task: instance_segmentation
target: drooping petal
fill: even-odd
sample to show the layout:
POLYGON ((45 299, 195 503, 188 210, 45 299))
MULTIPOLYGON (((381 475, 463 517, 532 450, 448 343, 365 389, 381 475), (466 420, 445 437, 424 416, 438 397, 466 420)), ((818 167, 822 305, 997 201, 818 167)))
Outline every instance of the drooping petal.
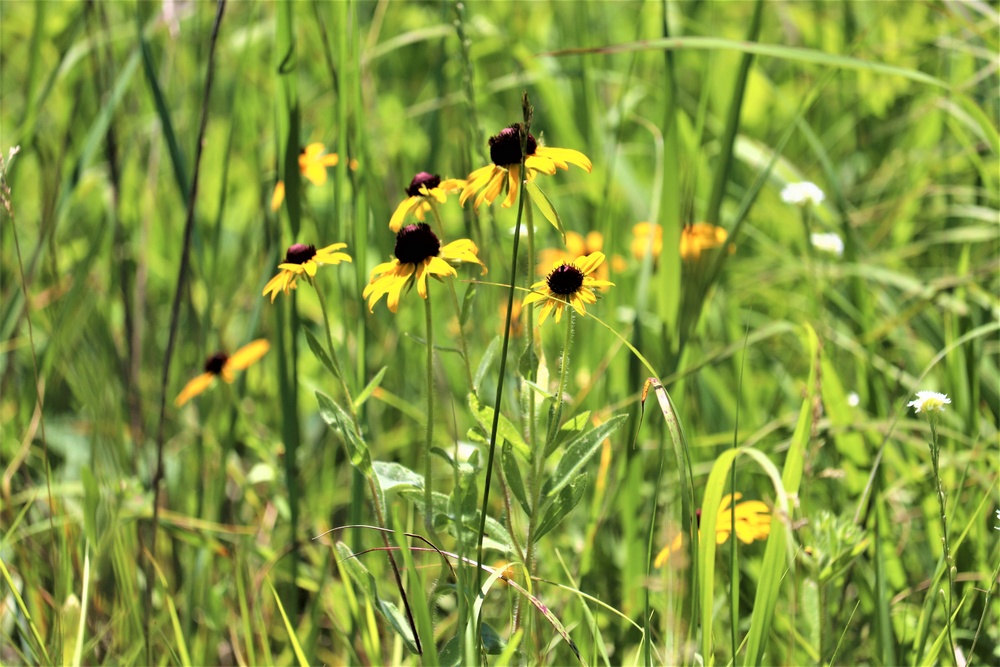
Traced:
POLYGON ((464 179, 446 179, 441 181, 438 187, 439 188, 446 193, 451 194, 461 191, 467 185, 467 181, 464 179))
POLYGON ((446 261, 440 257, 429 257, 424 263, 426 272, 432 275, 443 276, 452 276, 457 275, 457 270, 446 261))
POLYGON ((240 348, 229 357, 225 366, 234 370, 244 370, 264 356, 270 350, 270 343, 265 339, 257 339, 240 348))
POLYGON ((207 389, 214 381, 215 375, 211 373, 204 373, 189 381, 175 399, 175 407, 181 407, 192 398, 198 395, 207 389))
POLYGON ((536 171, 550 175, 554 175, 557 170, 555 163, 551 159, 536 154, 528 157, 525 161, 525 167, 530 171, 536 171))
POLYGON ((335 153, 329 153, 331 154, 322 155, 319 159, 319 163, 326 167, 331 167, 336 166, 339 162, 339 155, 335 153))
POLYGON ((508 171, 508 193, 502 206, 509 209, 516 201, 520 188, 520 165, 512 165, 508 171))
POLYGON ((398 205, 390 219, 389 224, 390 229, 394 232, 399 232, 407 215, 411 213, 416 205, 422 201, 421 197, 415 196, 411 196, 404 200, 398 205))
POLYGON ((558 148, 546 146, 538 146, 536 149, 536 155, 546 157, 552 160, 556 160, 576 165, 588 172, 592 172, 592 166, 591 162, 587 156, 580 152, 572 149, 558 148))
POLYGON ((500 193, 506 180, 507 172, 502 169, 496 169, 492 174, 484 189, 480 192, 475 201, 474 207, 477 211, 482 202, 486 201, 490 206, 500 193))
POLYGON ((470 173, 460 196, 460 205, 464 206, 466 200, 486 185, 495 172, 498 168, 493 165, 488 165, 470 173))

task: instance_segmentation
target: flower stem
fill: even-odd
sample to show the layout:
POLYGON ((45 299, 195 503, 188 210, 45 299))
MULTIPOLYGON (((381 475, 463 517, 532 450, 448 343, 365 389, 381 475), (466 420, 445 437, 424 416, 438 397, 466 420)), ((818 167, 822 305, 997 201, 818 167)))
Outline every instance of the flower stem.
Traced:
POLYGON ((954 589, 955 569, 949 545, 946 515, 946 497, 944 492, 940 474, 939 463, 940 448, 936 426, 936 417, 932 414, 928 414, 928 420, 931 430, 931 461, 937 489, 942 536, 942 540, 948 583, 946 618, 946 627, 952 661, 957 667, 958 663, 952 631, 953 589, 954 589))
MULTIPOLYGON (((480 591, 482 572, 483 550, 489 495, 496 450, 496 444, 509 344, 511 321, 517 272, 517 260, 521 225, 524 206, 524 189, 520 188, 511 262, 511 280, 508 292, 508 301, 505 319, 504 334, 500 361, 499 376, 492 423, 480 521, 478 535, 476 579, 476 592, 480 591)), ((524 154, 526 150, 527 135, 530 128, 532 109, 525 91, 522 98, 522 104, 524 111, 524 137, 522 137, 522 150, 521 169, 525 166, 524 154)), ((476 638, 481 637, 482 605, 476 619, 476 638)))
MULTIPOLYGON (((573 316, 572 310, 568 315, 566 326, 566 333, 561 357, 560 376, 552 420, 549 424, 544 445, 532 448, 533 464, 531 483, 531 492, 532 502, 529 522, 525 565, 530 576, 534 569, 535 549, 535 532, 542 514, 541 508, 542 502, 541 495, 546 457, 550 444, 556 437, 560 420, 568 375, 569 353, 572 342, 573 316)), ((514 620, 514 628, 519 627, 520 619, 517 613, 514 620)), ((519 606, 518 612, 523 607, 519 606)))
POLYGON ((353 419, 355 428, 359 436, 362 432, 351 393, 346 381, 334 346, 326 301, 324 295, 315 278, 310 277, 309 282, 313 287, 318 297, 323 315, 329 355, 335 374, 340 383, 350 413, 353 419))
MULTIPOLYGON (((447 282, 452 303, 458 323, 458 333, 460 353, 463 359, 468 391, 469 392, 475 391, 467 344, 461 319, 461 310, 453 280, 447 280, 447 282)), ((436 221, 438 228, 439 237, 445 239, 443 224, 435 201, 431 201, 431 209, 436 221)))
POLYGON ((427 363, 426 376, 426 429, 424 453, 424 490, 425 510, 424 514, 425 528, 429 534, 433 536, 433 513, 431 480, 432 466, 432 457, 431 450, 433 443, 434 387, 434 346, 432 312, 429 288, 425 300, 426 334, 426 359, 427 363))

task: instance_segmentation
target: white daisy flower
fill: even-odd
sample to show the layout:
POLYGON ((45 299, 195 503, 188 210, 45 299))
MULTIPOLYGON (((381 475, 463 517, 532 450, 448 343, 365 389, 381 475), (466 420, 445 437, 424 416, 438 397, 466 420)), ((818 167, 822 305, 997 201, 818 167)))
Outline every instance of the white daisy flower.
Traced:
POLYGON ((818 250, 833 254, 839 257, 843 255, 844 247, 844 242, 838 234, 834 233, 812 233, 810 236, 811 245, 818 250))
POLYGON ((790 204, 801 206, 811 205, 815 206, 824 201, 825 197, 824 193, 816 184, 806 181, 807 182, 791 183, 787 184, 781 192, 781 198, 783 202, 790 204))
POLYGON ((916 413, 925 412, 944 412, 946 403, 950 405, 951 401, 946 394, 930 391, 917 391, 917 399, 907 403, 908 407, 914 407, 916 413))

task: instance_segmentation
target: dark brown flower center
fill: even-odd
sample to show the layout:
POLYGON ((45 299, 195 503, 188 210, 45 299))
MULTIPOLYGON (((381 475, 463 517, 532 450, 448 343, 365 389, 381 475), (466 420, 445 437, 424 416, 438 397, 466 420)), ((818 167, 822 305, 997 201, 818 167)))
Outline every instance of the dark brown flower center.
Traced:
POLYGON ((420 172, 413 177, 409 186, 406 190, 407 195, 412 197, 423 195, 420 191, 423 186, 429 190, 439 186, 441 180, 439 176, 425 172, 420 172))
POLYGON ((553 270, 547 277, 547 284, 550 290, 555 294, 562 296, 568 296, 574 294, 581 288, 584 279, 584 275, 579 268, 572 264, 562 264, 553 270))
POLYGON ((222 371, 229 357, 225 352, 217 352, 207 359, 204 365, 205 372, 215 375, 219 375, 222 371))
MULTIPOLYGON (((490 156, 494 164, 498 166, 506 167, 520 163, 522 158, 521 147, 521 126, 517 124, 512 124, 493 137, 489 138, 490 156)), ((527 140, 527 155, 533 155, 537 147, 537 141, 529 132, 527 140)))
POLYGON ((303 264, 315 257, 316 253, 316 249, 314 245, 297 244, 289 247, 286 253, 284 263, 295 264, 303 264))
POLYGON ((431 257, 437 256, 440 250, 440 242, 427 223, 406 225, 398 232, 394 250, 395 257, 403 264, 417 264, 431 257))

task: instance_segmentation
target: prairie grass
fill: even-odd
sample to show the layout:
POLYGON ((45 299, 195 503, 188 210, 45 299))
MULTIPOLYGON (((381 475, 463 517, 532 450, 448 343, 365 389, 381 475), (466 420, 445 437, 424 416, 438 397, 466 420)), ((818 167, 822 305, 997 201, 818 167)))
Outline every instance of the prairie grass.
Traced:
MULTIPOLYGON (((1000 659, 1000 439, 1000 151, 997 7, 982 2, 314 2, 0 2, 2 200, 0 262, 0 664, 997 664, 1000 659), (395 300, 361 297, 379 263, 433 256, 388 230, 393 213, 419 171, 462 180, 495 158, 487 139, 520 122, 504 171, 537 169, 506 207, 451 192, 419 210, 430 227, 403 230, 441 240, 427 300, 411 282, 395 300), (537 137, 536 158, 558 147, 583 153, 550 175, 525 155, 537 137), (350 258, 309 271, 295 258, 338 242, 350 258), (284 260, 299 268, 295 289, 261 297, 284 260), (950 396, 945 411, 916 413, 907 405, 921 389, 950 396), (262 358, 214 357, 260 339, 271 343, 262 358), (178 408, 174 397, 205 372, 203 391, 178 408), (821 193, 803 202, 786 185, 813 181, 821 193), (536 281, 542 304, 520 306, 536 281), (587 305, 580 315, 560 297, 587 305)), ((410 275, 394 264, 384 286, 410 275)))

